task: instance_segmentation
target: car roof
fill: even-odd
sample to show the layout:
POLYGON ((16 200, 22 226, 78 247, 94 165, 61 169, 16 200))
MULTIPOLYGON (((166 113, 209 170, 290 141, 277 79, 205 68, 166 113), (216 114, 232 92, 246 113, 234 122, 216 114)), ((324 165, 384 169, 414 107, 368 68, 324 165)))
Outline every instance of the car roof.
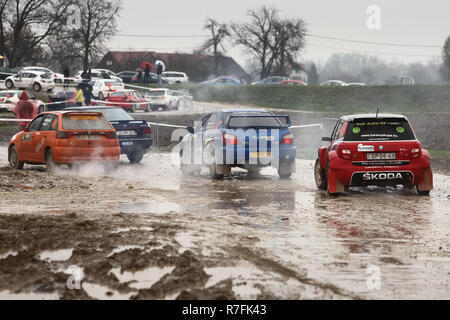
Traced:
POLYGON ((407 117, 403 115, 393 114, 357 114, 355 115, 351 115, 343 116, 341 119, 341 120, 346 121, 354 121, 360 119, 377 119, 384 118, 403 119, 407 119, 407 117))
POLYGON ((86 110, 88 113, 89 111, 87 110, 92 109, 99 110, 114 109, 123 110, 122 108, 110 106, 91 106, 89 107, 71 107, 63 109, 63 111, 81 111, 86 110))
POLYGON ((226 113, 238 113, 243 112, 241 113, 256 112, 264 113, 268 113, 270 112, 264 109, 255 109, 243 108, 241 109, 224 109, 219 111, 219 112, 226 113))

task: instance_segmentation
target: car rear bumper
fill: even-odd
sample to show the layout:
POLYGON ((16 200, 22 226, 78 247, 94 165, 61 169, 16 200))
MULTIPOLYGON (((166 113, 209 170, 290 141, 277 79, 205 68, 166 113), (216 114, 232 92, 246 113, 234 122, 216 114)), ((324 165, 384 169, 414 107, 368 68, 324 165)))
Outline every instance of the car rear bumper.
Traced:
POLYGON ((95 148, 89 147, 79 147, 73 148, 57 147, 52 149, 53 155, 55 163, 64 164, 75 162, 100 161, 119 161, 120 157, 120 147, 99 147, 95 148))
POLYGON ((144 139, 121 139, 119 140, 119 144, 121 149, 121 153, 123 154, 127 154, 133 152, 137 150, 144 150, 144 151, 150 148, 153 144, 153 138, 147 139, 142 138, 144 139))
POLYGON ((281 163, 291 162, 295 161, 296 155, 296 147, 293 145, 283 145, 278 150, 272 149, 263 150, 256 148, 251 148, 223 146, 223 156, 224 164, 229 165, 253 165, 262 167, 269 166, 276 166, 281 163))
POLYGON ((349 160, 345 160, 340 158, 336 158, 330 161, 330 172, 331 180, 335 178, 342 186, 349 187, 379 186, 381 187, 403 185, 406 187, 411 187, 415 185, 426 185, 428 190, 433 190, 432 179, 432 172, 430 166, 430 160, 425 156, 420 158, 411 160, 408 164, 403 165, 381 166, 356 166, 349 160))

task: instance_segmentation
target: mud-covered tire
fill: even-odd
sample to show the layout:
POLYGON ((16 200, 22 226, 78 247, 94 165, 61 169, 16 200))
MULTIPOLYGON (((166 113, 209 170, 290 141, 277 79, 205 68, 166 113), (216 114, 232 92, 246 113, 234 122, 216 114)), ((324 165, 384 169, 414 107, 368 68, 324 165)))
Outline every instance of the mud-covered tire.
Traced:
POLYGON ((18 154, 17 150, 15 146, 12 146, 9 151, 8 158, 9 163, 11 167, 16 169, 18 170, 22 170, 24 166, 24 162, 20 161, 19 162, 18 154))
POLYGON ((40 92, 42 90, 42 86, 38 83, 34 83, 33 86, 33 90, 36 92, 40 92))
POLYGON ((5 84, 6 88, 9 90, 13 89, 14 88, 14 84, 12 80, 11 81, 10 79, 6 81, 5 84))
POLYGON ((418 188, 418 186, 416 186, 416 190, 418 195, 423 196, 429 196, 431 191, 430 190, 420 191, 418 188))
POLYGON ((48 150, 45 154, 45 163, 47 171, 48 172, 53 172, 55 169, 57 167, 55 161, 54 163, 54 159, 53 154, 51 150, 48 150))
POLYGON ((137 164, 141 163, 144 157, 145 153, 143 150, 135 150, 135 151, 128 153, 127 156, 131 164, 137 164))
POLYGON ((325 171, 322 167, 320 161, 320 159, 317 159, 315 164, 314 173, 316 186, 321 190, 327 190, 328 185, 327 180, 327 176, 325 171))

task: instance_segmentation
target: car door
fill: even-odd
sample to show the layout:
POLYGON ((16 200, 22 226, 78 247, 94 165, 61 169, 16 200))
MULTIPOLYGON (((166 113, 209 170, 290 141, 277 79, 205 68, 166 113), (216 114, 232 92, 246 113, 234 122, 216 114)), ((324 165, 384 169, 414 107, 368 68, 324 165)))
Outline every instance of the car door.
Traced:
POLYGON ((34 154, 35 153, 35 149, 37 145, 40 141, 40 135, 39 130, 44 119, 45 115, 40 115, 33 120, 28 127, 26 131, 22 136, 22 154, 25 161, 31 162, 35 161, 36 158, 34 154))
POLYGON ((36 134, 35 140, 34 161, 38 163, 45 163, 45 150, 46 146, 53 146, 56 139, 56 134, 58 126, 58 116, 51 114, 47 114, 43 120, 41 126, 39 130, 36 134))
POLYGON ((20 88, 22 88, 24 83, 24 78, 25 80, 26 73, 21 73, 17 74, 14 78, 14 81, 15 87, 20 88))

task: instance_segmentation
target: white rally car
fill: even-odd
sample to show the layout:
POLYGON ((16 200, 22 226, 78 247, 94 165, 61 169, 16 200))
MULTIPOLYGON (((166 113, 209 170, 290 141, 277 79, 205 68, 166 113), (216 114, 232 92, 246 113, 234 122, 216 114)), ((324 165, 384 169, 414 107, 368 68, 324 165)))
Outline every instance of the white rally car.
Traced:
POLYGON ((145 96, 146 100, 150 101, 151 108, 153 111, 160 110, 164 110, 169 111, 174 110, 178 110, 180 105, 180 97, 173 94, 172 90, 168 89, 150 89, 145 96))
POLYGON ((90 84, 93 88, 93 89, 92 93, 95 98, 97 98, 103 101, 109 92, 113 92, 126 89, 125 88, 124 83, 120 81, 115 80, 111 80, 107 79, 109 80, 99 80, 91 81, 90 84))
POLYGON ((55 84, 54 80, 49 73, 40 72, 36 71, 24 71, 12 76, 5 78, 5 85, 7 89, 11 90, 14 88, 25 89, 32 88, 36 92, 40 92, 41 90, 45 90, 49 91, 55 88, 55 84))
MULTIPOLYGON (((23 90, 3 90, 5 91, 0 91, 0 110, 1 110, 9 112, 13 112, 13 109, 15 105, 19 100, 20 95, 22 94, 23 90)), ((27 91, 27 93, 29 97, 36 105, 38 107, 39 113, 46 111, 45 105, 42 101, 35 98, 31 93, 27 91)))
POLYGON ((47 68, 41 67, 25 67, 21 69, 20 72, 33 71, 41 72, 45 73, 49 73, 54 80, 55 83, 63 83, 65 78, 63 74, 53 72, 53 71, 47 68))

